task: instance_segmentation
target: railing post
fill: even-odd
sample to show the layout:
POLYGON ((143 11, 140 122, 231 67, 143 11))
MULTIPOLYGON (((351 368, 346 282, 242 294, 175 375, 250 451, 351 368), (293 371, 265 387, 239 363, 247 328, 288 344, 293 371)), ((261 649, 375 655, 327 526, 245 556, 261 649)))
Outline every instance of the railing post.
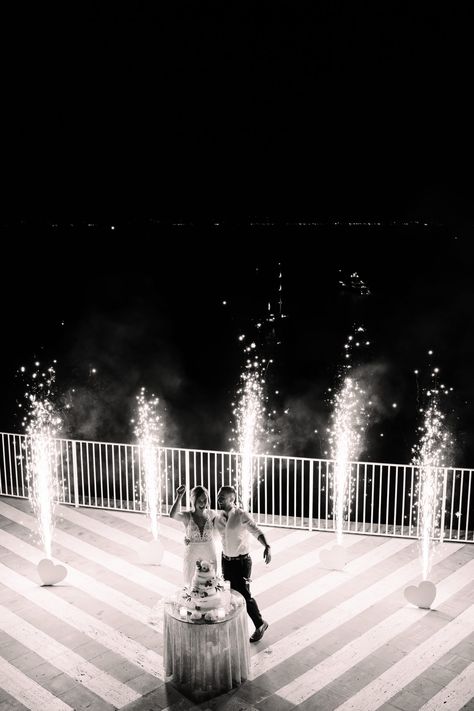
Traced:
POLYGON ((443 485, 442 502, 442 506, 440 526, 440 542, 442 542, 444 537, 445 521, 446 504, 447 482, 447 469, 444 467, 443 485))
POLYGON ((189 457, 189 452, 187 449, 185 452, 185 475, 186 497, 186 503, 188 510, 190 507, 190 480, 189 457))
POLYGON ((79 508, 78 482, 77 456, 76 447, 76 443, 74 440, 71 442, 72 446, 73 473, 74 489, 74 504, 76 508, 79 508))
POLYGON ((311 532, 313 529, 313 461, 311 458, 310 463, 310 467, 309 490, 309 531, 311 532))
MULTIPOLYGON (((248 503, 249 510, 249 514, 253 516, 253 487, 254 475, 255 469, 254 464, 256 464, 256 471, 257 473, 256 478, 258 483, 259 475, 259 460, 257 455, 251 455, 251 466, 250 489, 250 499, 248 503)), ((266 456, 264 462, 264 466, 265 478, 266 476, 266 456)), ((274 514, 273 508, 272 510, 273 514, 274 514)))

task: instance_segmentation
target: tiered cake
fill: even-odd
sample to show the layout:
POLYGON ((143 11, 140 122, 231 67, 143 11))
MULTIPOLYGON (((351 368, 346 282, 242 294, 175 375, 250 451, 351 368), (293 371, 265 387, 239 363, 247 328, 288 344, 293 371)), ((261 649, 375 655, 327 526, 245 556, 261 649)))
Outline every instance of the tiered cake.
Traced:
POLYGON ((223 607, 223 601, 222 592, 224 589, 223 580, 217 576, 214 567, 210 562, 203 560, 197 560, 195 570, 190 587, 185 588, 183 597, 185 601, 185 605, 192 610, 207 612, 207 611, 223 607))

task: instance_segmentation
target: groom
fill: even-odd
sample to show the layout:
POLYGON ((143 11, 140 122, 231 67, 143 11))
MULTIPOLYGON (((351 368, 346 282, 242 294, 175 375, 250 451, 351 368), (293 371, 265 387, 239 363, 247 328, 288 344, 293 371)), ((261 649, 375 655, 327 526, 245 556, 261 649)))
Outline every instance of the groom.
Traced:
POLYGON ((242 594, 246 601, 247 611, 256 628, 250 638, 250 642, 260 641, 269 625, 262 617, 255 599, 251 597, 250 588, 252 562, 249 551, 248 531, 254 536, 265 546, 263 556, 267 565, 271 560, 270 546, 266 540, 264 533, 259 529, 250 515, 236 505, 236 490, 231 486, 223 486, 219 489, 217 502, 220 510, 216 518, 215 525, 221 535, 222 543, 222 570, 224 579, 229 580, 232 588, 242 594))

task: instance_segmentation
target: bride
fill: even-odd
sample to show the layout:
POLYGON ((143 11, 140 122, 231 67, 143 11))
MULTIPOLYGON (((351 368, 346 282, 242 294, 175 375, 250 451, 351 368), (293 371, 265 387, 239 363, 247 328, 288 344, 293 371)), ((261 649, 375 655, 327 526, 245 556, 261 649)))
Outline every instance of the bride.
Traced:
POLYGON ((210 509, 210 500, 208 490, 201 486, 195 486, 190 492, 192 510, 178 512, 178 508, 186 489, 182 484, 176 490, 176 496, 169 514, 171 518, 181 521, 185 527, 185 551, 183 561, 183 576, 185 585, 190 585, 195 569, 196 560, 203 559, 211 562, 217 573, 217 555, 214 524, 216 512, 210 509))

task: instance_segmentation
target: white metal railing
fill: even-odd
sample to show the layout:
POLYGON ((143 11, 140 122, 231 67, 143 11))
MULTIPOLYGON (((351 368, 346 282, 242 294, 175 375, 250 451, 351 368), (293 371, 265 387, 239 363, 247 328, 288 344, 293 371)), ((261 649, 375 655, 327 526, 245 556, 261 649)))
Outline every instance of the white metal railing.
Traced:
MULTIPOLYGON (((259 524, 314 530, 335 530, 331 489, 335 464, 332 460, 266 455, 254 455, 253 463, 251 510, 259 524)), ((141 451, 138 445, 77 440, 54 439, 59 489, 59 502, 79 506, 144 512, 146 507, 141 476, 141 451)), ((381 463, 355 462, 350 464, 350 489, 352 493, 344 523, 344 531, 377 535, 418 538, 419 522, 415 496, 417 469, 412 465, 381 463)), ((188 507, 190 489, 198 483, 209 490, 212 507, 216 508, 217 490, 223 484, 235 484, 241 461, 240 453, 187 449, 170 447, 159 449, 159 464, 163 490, 163 515, 169 514, 177 486, 186 485, 188 507)), ((443 481, 440 506, 443 539, 450 541, 474 542, 473 469, 445 468, 438 471, 443 481)), ((0 455, 0 495, 28 498, 27 465, 28 448, 26 435, 2 433, 0 455)), ((438 521, 438 527, 432 531, 433 538, 440 538, 441 528, 438 521)))

